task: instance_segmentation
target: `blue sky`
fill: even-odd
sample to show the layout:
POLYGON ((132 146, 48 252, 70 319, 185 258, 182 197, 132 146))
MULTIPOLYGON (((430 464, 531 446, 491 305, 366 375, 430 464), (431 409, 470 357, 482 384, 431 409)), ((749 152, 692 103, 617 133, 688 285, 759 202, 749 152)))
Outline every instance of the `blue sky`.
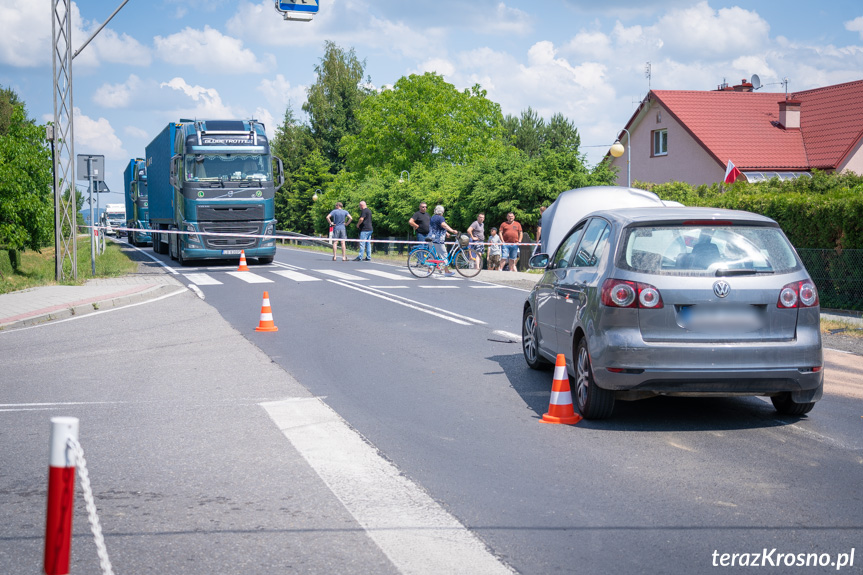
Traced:
MULTIPOLYGON (((863 5, 856 1, 753 0, 735 3, 722 0, 607 1, 557 0, 518 2, 511 0, 321 0, 320 12, 311 23, 285 22, 270 1, 188 0, 131 0, 74 62, 75 152, 106 156, 106 181, 113 192, 100 203, 122 201, 122 171, 130 158, 143 156, 145 145, 169 122, 183 117, 216 118, 253 116, 265 122, 270 133, 281 120, 289 101, 298 115, 327 39, 357 51, 375 88, 392 84, 403 75, 435 70, 460 89, 479 83, 507 114, 518 115, 530 105, 547 119, 559 111, 577 124, 589 163, 598 162, 649 88, 644 65, 651 63, 650 88, 712 90, 724 80, 732 84, 758 73, 766 91, 782 92, 781 80, 787 76, 792 91, 863 79, 863 5)), ((30 116, 43 123, 53 117, 51 52, 51 9, 48 1, 0 0, 0 85, 13 88, 25 100, 30 116)), ((73 45, 76 49, 112 13, 121 0, 91 0, 73 3, 73 45)))

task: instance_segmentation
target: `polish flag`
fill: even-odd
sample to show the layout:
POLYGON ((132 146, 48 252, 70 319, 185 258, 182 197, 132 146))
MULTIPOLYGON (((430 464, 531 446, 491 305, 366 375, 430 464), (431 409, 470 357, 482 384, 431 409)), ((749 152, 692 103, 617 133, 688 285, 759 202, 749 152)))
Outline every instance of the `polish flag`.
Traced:
POLYGON ((740 170, 729 160, 727 166, 725 174, 724 183, 733 183, 741 174, 740 170))

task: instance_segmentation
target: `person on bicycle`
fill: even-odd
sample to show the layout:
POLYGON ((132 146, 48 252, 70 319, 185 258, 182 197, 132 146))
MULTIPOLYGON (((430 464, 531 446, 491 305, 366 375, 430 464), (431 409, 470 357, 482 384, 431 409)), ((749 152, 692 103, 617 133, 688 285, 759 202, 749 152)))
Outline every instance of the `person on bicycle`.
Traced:
POLYGON ((435 246, 438 257, 446 262, 445 267, 445 277, 454 276, 455 272, 450 271, 448 263, 448 256, 445 242, 447 233, 455 234, 459 233, 449 226, 446 222, 443 215, 445 211, 443 205, 437 205, 434 210, 434 214, 430 220, 429 238, 431 238, 435 246))

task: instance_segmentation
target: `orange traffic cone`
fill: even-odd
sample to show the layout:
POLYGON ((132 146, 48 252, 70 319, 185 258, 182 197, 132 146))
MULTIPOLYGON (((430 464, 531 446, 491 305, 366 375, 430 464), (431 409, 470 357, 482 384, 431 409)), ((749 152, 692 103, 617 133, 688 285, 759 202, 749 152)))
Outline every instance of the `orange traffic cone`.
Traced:
POLYGON ((576 424, 582 419, 581 415, 575 414, 572 401, 572 398, 564 355, 558 354, 556 360, 552 389, 549 408, 549 412, 544 414, 541 419, 541 422, 557 424, 576 424))
POLYGON ((279 329, 274 324, 268 293, 266 290, 263 294, 263 300, 259 325, 254 331, 276 332, 279 329))
POLYGON ((241 250, 241 254, 240 259, 239 266, 237 271, 250 271, 247 265, 246 259, 245 257, 244 250, 241 250))

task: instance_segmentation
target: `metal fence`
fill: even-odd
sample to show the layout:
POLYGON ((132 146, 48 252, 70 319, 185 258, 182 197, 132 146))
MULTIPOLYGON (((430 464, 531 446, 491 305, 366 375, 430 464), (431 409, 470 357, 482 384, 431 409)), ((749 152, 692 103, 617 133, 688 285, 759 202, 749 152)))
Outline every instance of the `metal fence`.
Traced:
POLYGON ((835 250, 821 249, 797 249, 799 254, 818 290, 821 308, 848 310, 863 310, 863 250, 843 250, 839 253, 835 250))

